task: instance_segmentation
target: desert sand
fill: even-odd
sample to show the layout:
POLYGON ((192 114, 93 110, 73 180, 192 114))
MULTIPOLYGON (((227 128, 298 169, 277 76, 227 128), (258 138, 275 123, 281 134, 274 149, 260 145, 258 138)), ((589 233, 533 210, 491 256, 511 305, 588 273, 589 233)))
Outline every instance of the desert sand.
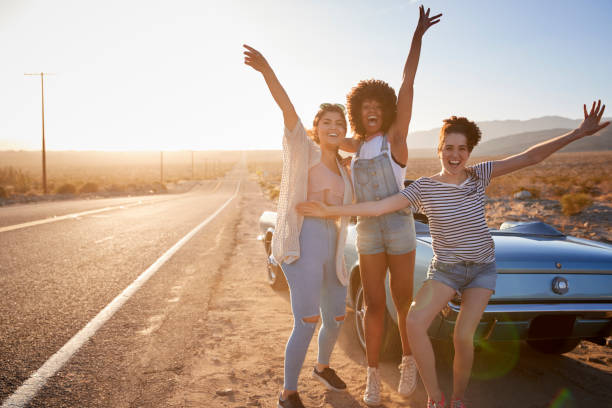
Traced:
MULTIPOLYGON (((284 347, 293 325, 288 292, 272 290, 265 281, 266 258, 262 243, 257 241, 259 216, 265 210, 275 210, 275 204, 266 198, 253 179, 245 187, 245 193, 240 203, 241 218, 237 226, 235 245, 224 275, 217 285, 216 297, 212 298, 204 322, 207 334, 199 339, 200 354, 192 359, 180 374, 171 398, 164 402, 164 406, 181 407, 276 407, 277 398, 283 382, 283 359, 284 347)), ((612 399, 612 339, 608 339, 608 346, 600 346, 584 341, 572 352, 559 356, 542 355, 518 344, 492 354, 482 351, 477 354, 468 396, 469 407, 566 407, 609 406, 612 399)), ((348 392, 330 392, 309 376, 316 359, 316 341, 312 342, 300 377, 299 390, 306 407, 344 408, 365 406, 361 399, 365 384, 365 356, 356 339, 352 323, 354 317, 350 310, 332 358, 332 366, 348 384, 348 392)), ((414 396, 404 399, 395 392, 399 376, 396 361, 384 361, 381 365, 383 384, 383 407, 425 407, 426 394, 420 381, 414 396)), ((448 395, 451 385, 451 370, 447 362, 439 361, 439 375, 443 389, 448 395)), ((450 350, 441 345, 437 350, 441 360, 450 350)))

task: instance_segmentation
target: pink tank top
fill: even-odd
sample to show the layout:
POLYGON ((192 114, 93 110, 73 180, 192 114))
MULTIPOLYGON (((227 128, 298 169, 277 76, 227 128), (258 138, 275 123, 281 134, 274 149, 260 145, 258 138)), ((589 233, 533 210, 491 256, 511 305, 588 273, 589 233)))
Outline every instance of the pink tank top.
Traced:
POLYGON ((344 196, 344 181, 341 176, 338 175, 326 167, 323 162, 319 162, 309 170, 307 200, 312 200, 321 201, 329 205, 342 205, 344 196))

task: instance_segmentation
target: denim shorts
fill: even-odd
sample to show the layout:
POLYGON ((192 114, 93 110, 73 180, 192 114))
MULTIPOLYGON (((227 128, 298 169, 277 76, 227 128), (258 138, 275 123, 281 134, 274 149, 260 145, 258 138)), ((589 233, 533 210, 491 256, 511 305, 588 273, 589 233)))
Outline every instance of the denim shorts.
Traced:
POLYGON ((476 263, 468 261, 463 261, 456 263, 447 263, 435 260, 432 260, 428 269, 426 280, 435 280, 443 283, 459 292, 469 288, 484 288, 492 290, 495 294, 495 289, 497 276, 496 265, 495 261, 488 263, 476 263))
POLYGON ((400 255, 408 253, 412 251, 416 248, 416 239, 414 223, 412 213, 400 211, 376 217, 359 217, 358 222, 356 226, 357 236, 356 244, 358 252, 363 255, 368 255, 382 253, 384 252, 391 255, 400 255))

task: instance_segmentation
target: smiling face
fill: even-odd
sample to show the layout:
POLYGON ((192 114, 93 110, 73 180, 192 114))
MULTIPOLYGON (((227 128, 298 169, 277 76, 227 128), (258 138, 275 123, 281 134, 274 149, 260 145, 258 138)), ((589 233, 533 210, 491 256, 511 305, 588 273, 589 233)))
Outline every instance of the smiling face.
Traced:
POLYGON ((443 140, 438 149, 438 156, 439 156, 443 172, 450 175, 458 175, 462 173, 465 168, 470 155, 470 150, 468 145, 467 138, 463 133, 452 132, 445 135, 443 140))
POLYGON ((366 131, 366 136, 370 136, 380 132, 383 124, 383 114, 382 105, 379 101, 372 99, 367 99, 362 102, 361 108, 361 116, 362 124, 366 131))
POLYGON ((346 121, 343 115, 336 111, 325 111, 321 116, 317 124, 316 129, 317 134, 321 148, 326 148, 337 149, 341 140, 345 137, 347 129, 346 128, 346 121))

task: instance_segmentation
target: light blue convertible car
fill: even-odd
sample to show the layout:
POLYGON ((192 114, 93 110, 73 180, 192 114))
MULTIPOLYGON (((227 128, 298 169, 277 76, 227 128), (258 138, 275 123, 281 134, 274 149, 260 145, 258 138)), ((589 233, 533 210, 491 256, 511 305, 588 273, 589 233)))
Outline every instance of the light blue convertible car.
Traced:
MULTIPOLYGON (((506 222, 497 230, 490 230, 495 241, 498 272, 496 291, 485 311, 476 333, 476 342, 495 341, 525 341, 540 352, 558 354, 571 351, 582 339, 605 345, 606 337, 612 335, 612 245, 564 235, 552 227, 542 222, 506 222)), ((350 225, 345 250, 345 260, 351 275, 347 305, 354 310, 354 325, 361 344, 365 348, 363 325, 364 306, 358 259, 355 243, 356 237, 355 225, 350 225)), ((414 277, 415 294, 423 282, 432 256, 431 238, 425 215, 415 214, 417 239, 416 263, 414 277)), ((277 290, 287 287, 282 271, 270 255, 270 246, 277 213, 265 212, 260 218, 260 239, 264 244, 268 259, 267 277, 270 285, 277 290)), ((456 296, 434 320, 429 330, 430 337, 442 340, 451 338, 462 299, 456 296)), ((389 291, 387 276, 387 321, 382 352, 392 353, 400 347, 396 313, 389 291)))

